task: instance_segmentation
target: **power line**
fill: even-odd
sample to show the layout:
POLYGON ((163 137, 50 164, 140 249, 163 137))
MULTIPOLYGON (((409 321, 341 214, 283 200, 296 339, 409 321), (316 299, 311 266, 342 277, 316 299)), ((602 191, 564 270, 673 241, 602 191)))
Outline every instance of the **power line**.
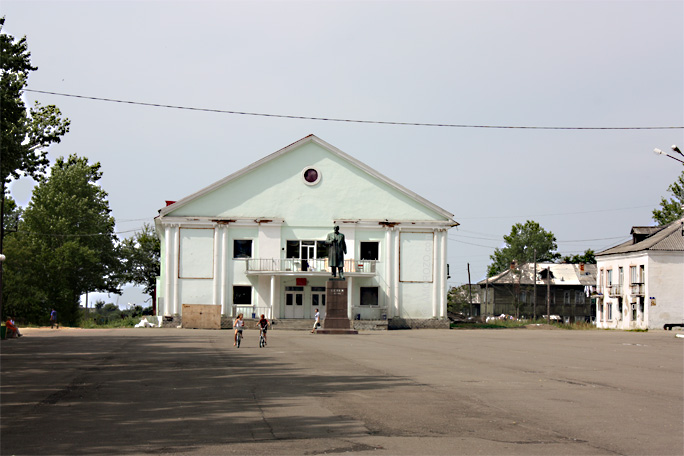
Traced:
POLYGON ((461 128, 498 129, 519 129, 542 130, 651 130, 684 129, 684 126, 662 126, 640 127, 571 127, 549 126, 516 126, 494 125, 479 125, 436 123, 385 121, 351 119, 320 117, 264 113, 206 108, 143 102, 63 93, 30 89, 23 89, 27 92, 46 94, 67 97, 96 101, 110 102, 151 107, 205 112, 238 115, 307 120, 369 124, 408 126, 415 126, 461 128))

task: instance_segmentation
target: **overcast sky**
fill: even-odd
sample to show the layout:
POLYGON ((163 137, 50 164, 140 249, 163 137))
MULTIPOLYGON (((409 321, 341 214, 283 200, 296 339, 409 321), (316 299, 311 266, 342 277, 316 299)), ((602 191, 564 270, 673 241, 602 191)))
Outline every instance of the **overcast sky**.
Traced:
MULTIPOLYGON (((2 0, 0 14, 7 16, 4 31, 18 37, 26 35, 34 64, 40 68, 29 77, 29 89, 90 97, 229 111, 345 119, 486 126, 562 127, 684 127, 684 1, 498 1, 380 2, 358 1, 275 2, 54 1, 2 0)), ((676 161, 651 153, 656 147, 667 151, 673 143, 684 147, 684 130, 575 130, 511 129, 404 126, 289 119, 150 107, 28 92, 25 100, 57 105, 72 122, 70 134, 50 150, 50 159, 75 153, 102 164, 104 186, 122 238, 154 218, 166 200, 178 200, 312 133, 450 212, 461 225, 449 233, 450 286, 468 282, 468 262, 473 283, 484 278, 491 254, 514 224, 534 220, 556 235, 562 255, 605 249, 626 239, 633 225, 652 225, 651 212, 683 169, 676 161)), ((25 179, 11 186, 12 194, 23 207, 30 201, 31 180, 25 179)))

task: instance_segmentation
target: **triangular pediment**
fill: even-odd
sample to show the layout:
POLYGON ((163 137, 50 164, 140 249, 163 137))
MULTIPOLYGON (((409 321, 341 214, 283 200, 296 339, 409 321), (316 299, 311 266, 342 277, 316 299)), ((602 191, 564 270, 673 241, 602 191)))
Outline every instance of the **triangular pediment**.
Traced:
POLYGON ((160 210, 160 216, 235 218, 275 218, 284 220, 289 225, 317 225, 328 226, 333 220, 368 220, 453 222, 453 215, 386 177, 312 134, 195 193, 160 210))

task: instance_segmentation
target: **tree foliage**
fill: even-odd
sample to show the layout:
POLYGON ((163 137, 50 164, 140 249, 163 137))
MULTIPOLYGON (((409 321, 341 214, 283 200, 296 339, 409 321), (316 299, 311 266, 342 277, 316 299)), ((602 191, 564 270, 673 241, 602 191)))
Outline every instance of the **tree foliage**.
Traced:
POLYGON ((3 190, 10 178, 18 178, 23 175, 38 176, 45 172, 49 163, 47 156, 47 147, 54 143, 59 143, 62 136, 68 132, 70 123, 69 119, 62 119, 60 110, 55 105, 41 106, 37 102, 28 110, 22 98, 23 92, 27 84, 29 73, 39 69, 31 64, 26 37, 16 40, 12 36, 2 32, 5 21, 3 16, 0 20, 0 155, 0 178, 3 190))
POLYGON ((92 165, 86 159, 72 155, 68 159, 58 158, 48 178, 40 178, 17 231, 6 239, 6 281, 3 293, 8 312, 26 321, 40 323, 46 316, 52 306, 58 311, 61 321, 67 324, 75 323, 78 318, 78 310, 81 294, 94 291, 119 293, 120 275, 117 240, 114 230, 114 219, 111 215, 106 192, 97 184, 102 175, 99 163, 92 165))
MULTIPOLYGON (((26 37, 17 40, 12 36, 3 32, 5 17, 0 19, 0 252, 4 253, 5 201, 6 184, 12 179, 16 179, 24 175, 35 177, 42 175, 48 167, 47 148, 54 143, 59 143, 62 136, 68 132, 70 123, 69 119, 62 119, 60 110, 54 105, 42 106, 36 102, 34 106, 27 110, 22 96, 28 80, 29 73, 39 69, 31 64, 26 37)), ((0 263, 0 314, 6 314, 3 310, 4 282, 3 272, 4 264, 0 263)))
POLYGON ((596 264, 595 252, 591 249, 587 249, 583 254, 568 255, 561 258, 561 262, 564 263, 577 264, 581 263, 588 264, 596 264))
POLYGON ((492 262, 488 267, 488 276, 491 277, 511 267, 511 262, 515 261, 519 264, 533 262, 535 258, 535 250, 536 252, 536 261, 554 261, 561 256, 556 252, 557 248, 556 239, 553 233, 545 231, 537 222, 528 220, 525 224, 513 224, 510 234, 503 237, 506 245, 502 249, 497 248, 494 253, 490 256, 492 262))
POLYGON ((132 237, 123 240, 121 246, 121 257, 123 273, 122 277, 125 282, 143 286, 145 293, 150 294, 154 299, 154 294, 156 286, 156 279, 160 272, 160 241, 156 234, 153 226, 149 224, 144 224, 142 230, 138 232, 132 237))
POLYGON ((684 216, 684 209, 681 208, 684 204, 684 171, 678 178, 678 179, 668 187, 668 191, 674 196, 668 200, 661 198, 660 209, 654 209, 652 213, 654 221, 660 225, 665 225, 679 219, 684 216))

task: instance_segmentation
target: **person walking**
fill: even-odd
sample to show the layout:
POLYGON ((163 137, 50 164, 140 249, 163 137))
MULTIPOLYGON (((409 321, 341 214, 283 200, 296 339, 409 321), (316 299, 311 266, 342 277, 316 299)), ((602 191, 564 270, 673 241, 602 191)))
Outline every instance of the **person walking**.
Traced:
POLYGON ((57 316, 57 312, 53 307, 50 314, 50 318, 51 328, 52 330, 56 325, 58 330, 57 316))
POLYGON ((317 307, 315 310, 315 320, 311 333, 314 333, 316 330, 320 325, 320 315, 319 310, 317 307))

